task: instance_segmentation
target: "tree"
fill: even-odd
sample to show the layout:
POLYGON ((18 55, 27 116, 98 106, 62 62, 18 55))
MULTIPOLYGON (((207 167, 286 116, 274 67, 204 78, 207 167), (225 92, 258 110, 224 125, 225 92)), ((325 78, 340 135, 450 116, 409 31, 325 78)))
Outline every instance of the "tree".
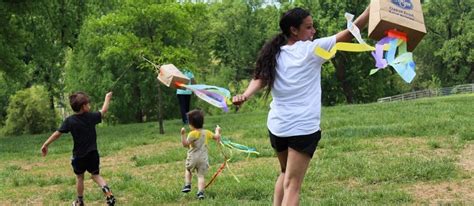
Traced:
MULTIPOLYGON (((323 97, 323 105, 331 105, 343 103, 356 103, 373 102, 378 98, 383 96, 396 94, 402 91, 409 89, 392 69, 388 68, 374 75, 369 76, 370 69, 374 68, 375 63, 369 52, 361 53, 338 52, 334 58, 330 60, 330 64, 323 65, 322 79, 323 97)), ((368 0, 348 1, 297 1, 294 6, 299 6, 310 10, 312 15, 316 31, 316 38, 334 35, 346 27, 346 20, 343 13, 348 12, 357 16, 361 14, 369 4, 368 0)), ((360 28, 363 37, 368 35, 366 29, 360 28)), ((365 38, 369 43, 374 44, 374 41, 365 38)))
POLYGON ((211 12, 215 18, 212 19, 213 26, 212 39, 212 47, 214 51, 213 55, 219 65, 227 68, 233 70, 234 74, 229 80, 249 79, 254 69, 254 66, 258 52, 265 42, 273 35, 277 33, 278 29, 278 19, 277 8, 270 6, 264 8, 260 8, 262 2, 254 1, 256 2, 245 3, 238 1, 224 1, 224 3, 212 4, 211 12))
POLYGON ((473 0, 441 0, 437 1, 427 1, 424 5, 424 14, 427 33, 423 40, 415 51, 416 63, 420 66, 419 75, 421 80, 419 87, 423 86, 425 82, 429 82, 432 78, 441 80, 442 86, 451 86, 457 84, 471 83, 474 82, 474 23, 474 13, 472 9, 473 0))
POLYGON ((48 95, 44 87, 39 86, 35 86, 27 89, 18 91, 11 99, 7 110, 8 114, 4 131, 5 134, 10 135, 33 134, 38 134, 44 132, 49 131, 55 127, 58 117, 56 113, 48 108, 48 95))
POLYGON ((2 25, 0 28, 0 72, 1 72, 10 77, 16 77, 24 75, 25 66, 22 61, 24 56, 24 48, 26 44, 25 42, 28 35, 24 29, 21 24, 21 17, 13 12, 10 4, 2 1, 0 3, 0 24, 2 25))
POLYGON ((0 15, 3 15, 0 21, 5 21, 0 31, 0 43, 5 41, 5 47, 0 47, 0 71, 5 72, 5 76, 9 79, 15 79, 22 84, 20 88, 26 88, 36 85, 44 85, 48 92, 49 102, 49 108, 54 111, 55 105, 55 99, 61 99, 62 89, 64 85, 62 81, 62 75, 64 71, 65 57, 65 50, 74 48, 80 27, 87 13, 86 4, 84 1, 60 0, 48 1, 40 0, 38 1, 12 1, 0 2, 0 15))
POLYGON ((173 63, 178 67, 182 67, 196 63, 197 55, 189 47, 193 42, 188 23, 189 17, 181 4, 158 4, 147 1, 127 1, 119 8, 111 13, 96 19, 89 19, 83 27, 79 39, 78 47, 74 52, 66 73, 66 80, 69 91, 78 90, 85 90, 95 98, 99 98, 114 84, 118 89, 114 90, 114 102, 111 106, 111 112, 118 122, 124 123, 129 122, 140 122, 150 118, 159 120, 160 132, 164 132, 162 122, 163 118, 173 115, 177 108, 174 99, 174 90, 157 86, 155 70, 151 65, 143 60, 142 55, 159 64, 173 63), (119 77, 123 79, 116 82, 119 77), (153 114, 158 114, 156 118, 153 114))

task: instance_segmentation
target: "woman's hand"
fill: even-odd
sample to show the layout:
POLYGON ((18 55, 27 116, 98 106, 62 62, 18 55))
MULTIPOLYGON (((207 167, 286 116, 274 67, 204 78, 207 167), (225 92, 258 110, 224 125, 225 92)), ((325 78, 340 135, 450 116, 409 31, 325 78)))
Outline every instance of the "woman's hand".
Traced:
POLYGON ((232 100, 233 104, 237 106, 240 106, 258 91, 264 87, 264 86, 261 79, 252 79, 249 84, 249 85, 243 94, 239 94, 233 97, 232 100))
POLYGON ((248 97, 242 94, 239 94, 237 95, 232 98, 232 102, 233 104, 238 106, 242 105, 246 100, 247 102, 248 97))
POLYGON ((41 148, 42 155, 43 157, 47 155, 48 151, 48 146, 43 145, 41 148))

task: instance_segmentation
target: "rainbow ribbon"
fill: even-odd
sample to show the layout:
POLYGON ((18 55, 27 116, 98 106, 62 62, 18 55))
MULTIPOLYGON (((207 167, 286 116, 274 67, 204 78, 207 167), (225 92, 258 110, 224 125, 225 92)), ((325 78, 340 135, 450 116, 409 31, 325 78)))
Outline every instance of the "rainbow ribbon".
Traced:
POLYGON ((375 59, 377 68, 370 71, 370 75, 371 75, 382 69, 386 68, 388 64, 393 67, 397 73, 401 76, 403 80, 409 83, 413 80, 416 75, 415 68, 416 66, 413 60, 413 56, 412 52, 407 52, 407 43, 405 38, 398 36, 392 36, 389 30, 389 36, 385 37, 378 42, 377 45, 382 45, 388 42, 390 46, 388 50, 385 55, 385 59, 382 58, 383 54, 383 51, 379 50, 372 52, 372 55, 375 59), (397 51, 398 48, 398 54, 396 58, 395 55, 397 51))
POLYGON ((221 153, 224 157, 224 161, 218 169, 213 175, 210 180, 206 185, 205 188, 208 188, 216 179, 219 174, 220 174, 226 167, 235 180, 239 183, 240 183, 240 181, 230 168, 229 163, 233 155, 232 150, 235 150, 239 152, 247 153, 249 157, 251 153, 252 154, 259 154, 261 153, 257 152, 255 148, 250 147, 240 144, 232 142, 229 138, 222 137, 220 143, 219 147, 218 147, 221 153), (229 149, 229 151, 230 155, 226 155, 221 147, 225 147, 229 149))
POLYGON ((407 39, 406 34, 393 30, 387 31, 388 36, 380 40, 375 47, 369 45, 361 38, 360 31, 356 25, 352 23, 353 15, 346 12, 345 17, 347 21, 347 28, 359 43, 354 43, 338 42, 329 52, 319 47, 315 48, 314 53, 322 58, 327 60, 332 58, 338 51, 357 52, 361 52, 370 51, 376 62, 375 65, 377 68, 370 71, 369 75, 372 75, 381 69, 385 68, 389 65, 393 67, 397 73, 401 76, 403 80, 409 83, 413 80, 416 75, 415 70, 415 64, 413 60, 413 55, 411 52, 407 52, 407 39), (394 56, 398 48, 398 56, 394 56), (384 59, 384 51, 388 51, 386 53, 384 59))
POLYGON ((232 142, 231 140, 224 137, 222 137, 221 140, 222 145, 230 149, 232 149, 240 152, 247 153, 248 155, 252 154, 256 154, 259 155, 260 153, 255 150, 257 149, 240 144, 232 142))
POLYGON ((231 96, 229 90, 219 87, 207 85, 199 84, 190 85, 186 85, 182 83, 176 83, 177 86, 183 87, 192 91, 197 96, 201 99, 211 104, 212 105, 217 107, 223 109, 223 111, 228 112, 228 108, 227 105, 232 103, 231 102, 230 100, 231 96))

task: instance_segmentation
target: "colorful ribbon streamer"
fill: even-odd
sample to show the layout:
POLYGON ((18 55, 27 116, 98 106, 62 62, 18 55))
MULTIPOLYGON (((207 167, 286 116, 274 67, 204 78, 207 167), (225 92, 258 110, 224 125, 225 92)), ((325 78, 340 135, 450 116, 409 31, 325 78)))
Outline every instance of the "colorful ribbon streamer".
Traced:
POLYGON ((355 25, 354 25, 352 21, 354 17, 354 15, 346 12, 345 15, 345 17, 347 21, 347 28, 349 32, 353 35, 360 44, 366 44, 366 42, 362 39, 359 28, 355 25))
POLYGON ((230 168, 229 163, 232 157, 232 150, 235 150, 239 152, 247 153, 249 158, 250 154, 259 154, 259 152, 257 152, 255 148, 253 148, 240 144, 232 142, 229 138, 221 137, 220 145, 218 145, 218 147, 221 153, 224 157, 224 161, 213 176, 211 177, 210 181, 206 184, 205 188, 209 187, 215 180, 220 173, 226 168, 228 169, 228 170, 236 181, 240 183, 240 181, 230 168), (230 154, 229 156, 223 151, 222 147, 227 147, 229 150, 230 154))
POLYGON ((227 106, 228 102, 230 105, 230 100, 231 96, 229 90, 219 87, 207 85, 198 84, 192 85, 186 85, 181 83, 177 83, 177 86, 183 87, 192 91, 197 96, 201 99, 211 104, 212 105, 222 109, 226 112, 228 112, 228 108, 227 106))
POLYGON ((233 175, 237 182, 240 182, 238 178, 233 173, 228 165, 228 160, 229 162, 230 158, 229 159, 222 150, 221 146, 219 143, 218 147, 221 152, 221 153, 224 157, 224 161, 218 169, 215 174, 214 173, 210 180, 206 185, 205 187, 206 189, 214 182, 217 177, 226 167, 227 165, 228 170, 232 172, 230 173, 233 175))
POLYGON ((383 55, 383 51, 377 50, 371 54, 376 59, 376 67, 378 68, 370 70, 370 75, 374 74, 379 70, 385 68, 389 65, 393 67, 397 73, 401 76, 403 80, 409 83, 413 80, 416 75, 415 68, 415 64, 413 60, 413 55, 411 52, 407 52, 407 38, 403 36, 402 37, 403 33, 397 32, 393 35, 393 31, 389 31, 387 37, 385 37, 378 42, 377 45, 383 45, 389 43, 390 47, 388 51, 386 52, 385 59, 381 58, 383 55), (398 54, 396 58, 395 55, 397 51, 398 48, 398 54))
MULTIPOLYGON (((195 94, 201 99, 213 105, 222 109, 226 112, 228 112, 228 109, 227 104, 233 104, 230 100, 231 96, 229 90, 219 87, 207 85, 187 85, 181 82, 175 82, 173 86, 175 85, 179 88, 185 88, 191 90, 195 94)), ((160 67, 151 61, 146 58, 142 56, 142 58, 154 66, 159 72, 160 67)), ((180 73, 182 72, 177 71, 180 73)))
POLYGON ((315 54, 319 56, 324 59, 328 60, 332 58, 337 52, 338 50, 342 51, 355 52, 360 52, 371 51, 375 50, 375 48, 369 45, 365 44, 349 43, 343 42, 339 42, 335 44, 335 45, 329 52, 325 50, 318 46, 315 50, 315 54))
POLYGON ((259 155, 260 153, 255 150, 257 149, 240 144, 232 142, 231 140, 224 137, 222 137, 221 140, 221 144, 226 147, 230 149, 232 149, 240 152, 247 153, 248 155, 252 154, 256 154, 259 155))
POLYGON ((372 75, 381 69, 385 68, 389 65, 393 67, 397 73, 401 76, 403 80, 409 83, 413 80, 416 75, 415 70, 415 64, 413 60, 413 55, 411 52, 407 52, 406 46, 407 39, 406 34, 398 31, 392 30, 387 31, 387 37, 383 38, 376 44, 375 48, 367 44, 361 37, 359 28, 352 22, 354 15, 347 13, 346 12, 345 17, 347 21, 347 30, 356 38, 359 43, 352 43, 338 42, 329 52, 319 47, 315 49, 314 53, 322 58, 327 60, 331 58, 336 54, 338 50, 350 52, 359 52, 372 51, 371 53, 375 60, 375 65, 377 68, 370 71, 369 75, 372 75), (398 54, 396 58, 395 56, 398 47, 398 54), (384 59, 384 51, 388 51, 387 52, 384 59))

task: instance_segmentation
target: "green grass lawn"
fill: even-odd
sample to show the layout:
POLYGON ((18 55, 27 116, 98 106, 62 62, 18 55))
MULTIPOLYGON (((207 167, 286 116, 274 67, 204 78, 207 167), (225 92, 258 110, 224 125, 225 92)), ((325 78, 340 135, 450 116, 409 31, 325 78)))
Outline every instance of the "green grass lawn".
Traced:
MULTIPOLYGON (((340 106, 323 108, 322 123, 323 137, 308 170, 302 190, 301 205, 347 205, 360 204, 364 205, 409 204, 474 204, 474 95, 470 94, 403 102, 340 106)), ((206 118, 205 127, 211 129, 218 123, 222 128, 223 136, 230 138, 235 142, 257 148, 261 155, 248 157, 243 154, 233 152, 230 168, 240 181, 236 182, 227 168, 206 191, 207 198, 202 201, 195 200, 196 178, 191 193, 185 195, 180 192, 184 179, 184 164, 186 149, 181 146, 179 132, 181 127, 180 120, 165 121, 165 135, 159 135, 157 122, 110 126, 100 125, 98 129, 98 143, 101 156, 101 173, 111 187, 120 205, 271 205, 274 182, 278 174, 278 162, 269 143, 266 126, 266 111, 256 113, 231 113, 206 118)), ((0 137, 0 205, 61 205, 70 204, 75 197, 75 178, 70 165, 72 142, 71 135, 64 135, 50 146, 48 156, 44 158, 40 156, 40 147, 50 134, 32 136, 0 137)), ((104 205, 104 199, 100 190, 86 175, 85 200, 87 205, 104 205)), ((224 160, 214 143, 210 143, 211 168, 206 180, 211 177, 224 160)))

